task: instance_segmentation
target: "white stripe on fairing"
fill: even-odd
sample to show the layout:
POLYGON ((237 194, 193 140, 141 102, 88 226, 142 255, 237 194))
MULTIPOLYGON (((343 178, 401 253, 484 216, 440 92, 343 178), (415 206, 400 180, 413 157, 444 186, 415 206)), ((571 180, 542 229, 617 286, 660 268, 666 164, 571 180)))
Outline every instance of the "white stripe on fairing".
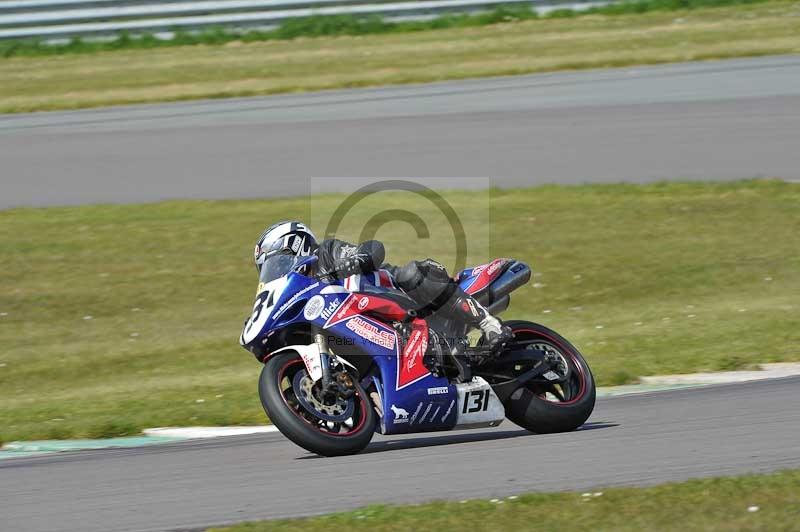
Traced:
POLYGON ((347 290, 352 292, 360 289, 361 281, 361 274, 353 274, 345 279, 345 287, 347 290))
POLYGON ((348 293, 348 291, 345 287, 337 285, 329 285, 320 291, 321 294, 331 294, 348 293))

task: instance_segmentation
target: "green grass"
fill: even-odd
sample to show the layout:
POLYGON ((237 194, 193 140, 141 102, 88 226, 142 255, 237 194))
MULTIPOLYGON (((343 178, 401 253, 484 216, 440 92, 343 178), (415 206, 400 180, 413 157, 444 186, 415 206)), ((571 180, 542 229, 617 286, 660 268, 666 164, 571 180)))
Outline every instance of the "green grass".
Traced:
POLYGON ((0 43, 0 73, 0 112, 19 112, 90 107, 122 104, 255 95, 553 71, 800 52, 800 4, 795 0, 774 0, 752 3, 747 0, 649 0, 598 9, 585 15, 560 10, 543 19, 522 8, 506 8, 477 16, 450 16, 428 22, 392 24, 375 18, 314 18, 288 22, 275 32, 247 34, 238 38, 216 29, 196 35, 181 34, 171 43, 146 36, 140 39, 128 37, 109 43, 74 42, 62 47, 46 47, 36 43, 0 43))
POLYGON ((797 530, 800 519, 800 471, 787 471, 773 474, 689 481, 646 488, 603 489, 598 496, 584 496, 580 493, 529 494, 496 502, 475 500, 464 503, 442 502, 410 506, 371 506, 355 511, 304 519, 265 521, 212 530, 231 532, 272 532, 289 531, 308 532, 337 530, 381 532, 415 530, 419 531, 464 530, 493 532, 499 530, 547 531, 557 530, 635 532, 645 530, 682 532, 687 530, 718 531, 763 531, 768 532, 797 530), (757 506, 756 512, 747 510, 757 506))
MULTIPOLYGON (((320 233, 321 205, 333 206, 342 196, 254 201, 192 201, 139 205, 9 210, 0 213, 0 440, 120 436, 154 426, 264 423, 256 391, 259 364, 236 344, 241 326, 251 308, 256 282, 251 253, 253 242, 265 225, 289 216, 309 220, 320 233)), ((531 283, 518 291, 506 316, 539 321, 563 333, 585 353, 601 385, 621 384, 641 375, 746 367, 757 362, 800 360, 800 255, 800 186, 776 181, 757 181, 728 184, 671 184, 562 187, 446 193, 447 200, 463 218, 471 244, 471 264, 496 256, 512 256, 529 262, 536 273, 531 283)), ((408 240, 404 224, 387 224, 376 235, 387 242, 390 263, 431 255, 451 264, 446 225, 422 213, 435 229, 429 241, 408 240)), ((412 205, 405 196, 389 194, 369 204, 380 209, 412 205)), ((357 238, 358 232, 345 225, 346 235, 357 238)))
POLYGON ((221 27, 211 28, 195 33, 177 31, 173 39, 160 39, 149 33, 132 36, 125 31, 111 41, 88 41, 77 36, 62 44, 49 44, 45 41, 36 39, 0 41, 0 57, 55 55, 131 49, 148 49, 160 47, 195 45, 219 45, 234 41, 253 42, 342 35, 362 35, 411 32, 483 26, 542 18, 570 18, 595 14, 612 15, 638 14, 656 11, 677 11, 711 7, 721 7, 760 3, 768 0, 632 0, 585 10, 559 9, 540 16, 528 6, 512 5, 500 6, 486 13, 443 15, 431 20, 399 22, 388 21, 379 15, 360 16, 352 15, 315 16, 287 20, 276 29, 267 31, 233 32, 221 27))

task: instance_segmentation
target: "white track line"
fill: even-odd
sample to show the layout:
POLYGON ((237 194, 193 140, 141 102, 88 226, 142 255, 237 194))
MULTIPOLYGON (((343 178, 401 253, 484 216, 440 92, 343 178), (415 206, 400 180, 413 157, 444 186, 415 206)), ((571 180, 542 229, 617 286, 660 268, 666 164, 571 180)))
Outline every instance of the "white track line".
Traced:
POLYGON ((796 376, 800 375, 800 363, 770 363, 760 365, 761 370, 716 372, 640 377, 639 380, 642 384, 655 385, 688 384, 721 384, 763 380, 796 376))
POLYGON ((150 436, 162 436, 197 439, 265 433, 276 432, 279 430, 273 425, 267 425, 263 426, 236 426, 214 427, 188 427, 158 428, 144 429, 144 434, 150 436))

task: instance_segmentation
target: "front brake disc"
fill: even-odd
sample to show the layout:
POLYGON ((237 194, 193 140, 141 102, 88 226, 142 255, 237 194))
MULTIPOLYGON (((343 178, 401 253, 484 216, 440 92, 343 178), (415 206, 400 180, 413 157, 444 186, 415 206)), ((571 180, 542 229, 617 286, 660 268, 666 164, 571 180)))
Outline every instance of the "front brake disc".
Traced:
POLYGON ((305 370, 296 372, 292 382, 292 386, 299 403, 310 413, 315 416, 326 421, 335 422, 343 422, 352 417, 355 406, 355 398, 345 399, 339 397, 331 404, 327 404, 320 400, 318 394, 321 382, 313 383, 305 370))

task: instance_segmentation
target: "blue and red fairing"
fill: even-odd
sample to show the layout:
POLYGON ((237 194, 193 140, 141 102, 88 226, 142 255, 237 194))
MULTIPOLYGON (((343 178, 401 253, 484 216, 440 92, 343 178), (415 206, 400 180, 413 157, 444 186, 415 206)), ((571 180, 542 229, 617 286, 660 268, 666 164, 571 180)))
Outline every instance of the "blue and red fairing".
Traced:
MULTIPOLYGON (((428 327, 424 320, 415 318, 410 321, 411 334, 403 347, 396 331, 386 323, 397 321, 407 321, 407 311, 398 302, 375 292, 382 280, 379 271, 377 276, 365 275, 349 281, 350 286, 364 288, 364 282, 374 285, 370 293, 354 293, 339 284, 326 284, 293 271, 283 278, 267 285, 257 299, 252 320, 260 331, 259 338, 267 338, 279 330, 297 324, 312 323, 323 331, 330 331, 329 342, 335 353, 337 344, 355 346, 377 366, 377 372, 368 375, 363 383, 367 387, 373 383, 380 398, 380 404, 383 414, 379 431, 388 434, 427 431, 447 430, 455 426, 457 418, 456 404, 457 392, 446 378, 433 375, 422 361, 428 346, 428 327)), ((286 346, 295 349, 303 355, 305 346, 286 346)), ((265 359, 280 351, 280 349, 267 355, 265 359)), ((304 356, 310 374, 312 369, 304 356)))
POLYGON ((495 281, 505 270, 507 265, 514 261, 504 258, 498 258, 489 263, 470 268, 464 269, 456 275, 455 279, 466 293, 472 295, 476 295, 495 281))
POLYGON ((402 321, 407 319, 407 310, 395 301, 373 293, 350 293, 331 315, 320 325, 323 329, 331 331, 338 337, 352 340, 368 354, 378 368, 380 377, 371 379, 379 393, 383 414, 380 431, 387 434, 425 431, 445 430, 455 426, 457 415, 455 408, 456 392, 447 379, 433 375, 425 365, 423 359, 428 347, 428 325, 423 319, 413 318, 409 323, 411 332, 402 350, 397 332, 385 322, 402 321))

